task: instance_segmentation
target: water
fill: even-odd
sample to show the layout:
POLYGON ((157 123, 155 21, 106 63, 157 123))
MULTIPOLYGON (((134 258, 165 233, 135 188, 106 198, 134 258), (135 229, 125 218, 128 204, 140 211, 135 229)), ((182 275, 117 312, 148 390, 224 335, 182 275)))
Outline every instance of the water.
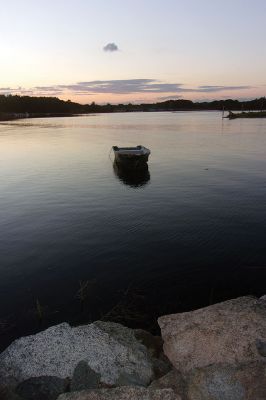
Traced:
POLYGON ((266 210, 265 204, 266 194, 266 119, 222 121, 220 112, 178 112, 174 113, 149 113, 111 114, 65 118, 22 120, 0 124, 0 220, 1 226, 0 249, 0 340, 2 349, 18 336, 29 334, 61 321, 68 321, 74 324, 84 323, 101 317, 156 331, 156 317, 166 313, 189 310, 226 299, 247 294, 261 295, 265 293, 266 261, 265 234, 266 210), (142 144, 151 149, 149 169, 138 176, 133 176, 114 169, 109 156, 110 147, 115 144, 123 146, 142 144), (37 316, 37 298, 42 308, 41 316, 37 316), (81 302, 80 282, 83 287, 85 300, 81 302))

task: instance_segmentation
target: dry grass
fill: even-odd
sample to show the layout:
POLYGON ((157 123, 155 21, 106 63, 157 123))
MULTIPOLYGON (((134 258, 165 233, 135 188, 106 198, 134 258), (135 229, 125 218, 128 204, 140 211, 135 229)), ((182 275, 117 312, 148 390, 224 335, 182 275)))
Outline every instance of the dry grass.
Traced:
POLYGON ((44 309, 41 305, 39 299, 36 299, 36 314, 39 322, 41 323, 43 321, 44 315, 44 309))

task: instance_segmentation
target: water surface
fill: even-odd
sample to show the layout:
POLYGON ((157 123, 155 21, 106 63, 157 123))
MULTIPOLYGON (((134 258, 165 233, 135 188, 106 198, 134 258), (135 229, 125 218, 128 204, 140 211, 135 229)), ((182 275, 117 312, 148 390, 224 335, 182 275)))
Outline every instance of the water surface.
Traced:
POLYGON ((0 123, 0 220, 1 226, 0 253, 0 340, 2 349, 17 336, 29 334, 60 321, 68 321, 74 324, 86 322, 102 317, 122 322, 130 326, 156 330, 156 317, 165 313, 189 310, 215 302, 245 294, 265 294, 266 262, 265 235, 266 211, 265 203, 266 195, 266 125, 263 119, 223 121, 219 112, 160 113, 136 113, 104 114, 67 118, 32 119, 0 123), (142 144, 152 150, 148 170, 136 176, 126 174, 112 165, 111 145, 135 145, 142 144), (37 298, 41 306, 43 321, 39 326, 36 308, 37 298), (80 282, 84 289, 84 302, 80 302, 80 282))

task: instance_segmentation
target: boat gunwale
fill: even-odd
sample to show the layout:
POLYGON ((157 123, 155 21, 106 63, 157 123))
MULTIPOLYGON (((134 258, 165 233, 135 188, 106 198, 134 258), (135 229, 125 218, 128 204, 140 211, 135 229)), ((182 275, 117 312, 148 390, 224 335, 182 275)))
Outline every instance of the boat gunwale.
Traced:
POLYGON ((114 153, 121 155, 134 155, 139 156, 150 155, 150 150, 143 146, 139 145, 140 146, 130 147, 123 147, 113 146, 113 149, 114 153))

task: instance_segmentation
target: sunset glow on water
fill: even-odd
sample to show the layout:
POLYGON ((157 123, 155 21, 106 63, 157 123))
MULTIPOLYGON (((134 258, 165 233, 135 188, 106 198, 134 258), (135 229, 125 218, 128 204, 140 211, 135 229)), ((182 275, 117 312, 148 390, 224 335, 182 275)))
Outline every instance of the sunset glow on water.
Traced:
POLYGON ((189 310, 215 302, 245 294, 263 294, 265 278, 265 197, 266 193, 265 172, 266 163, 265 152, 266 141, 264 120, 222 120, 219 112, 180 112, 176 113, 140 113, 104 114, 67 118, 50 118, 0 123, 0 157, 1 169, 0 220, 2 231, 0 242, 0 319, 8 324, 0 342, 3 347, 16 337, 27 334, 61 321, 76 323, 86 322, 99 318, 123 298, 125 309, 132 307, 140 317, 126 324, 154 329, 156 317, 165 313, 189 310), (133 178, 114 168, 110 149, 114 144, 122 146, 143 144, 151 150, 147 173, 133 178), (90 283, 89 294, 82 311, 77 297, 80 281, 90 283), (36 318, 36 299, 44 307, 45 317, 41 328, 36 318), (130 288, 130 298, 124 298, 122 294, 130 288))

